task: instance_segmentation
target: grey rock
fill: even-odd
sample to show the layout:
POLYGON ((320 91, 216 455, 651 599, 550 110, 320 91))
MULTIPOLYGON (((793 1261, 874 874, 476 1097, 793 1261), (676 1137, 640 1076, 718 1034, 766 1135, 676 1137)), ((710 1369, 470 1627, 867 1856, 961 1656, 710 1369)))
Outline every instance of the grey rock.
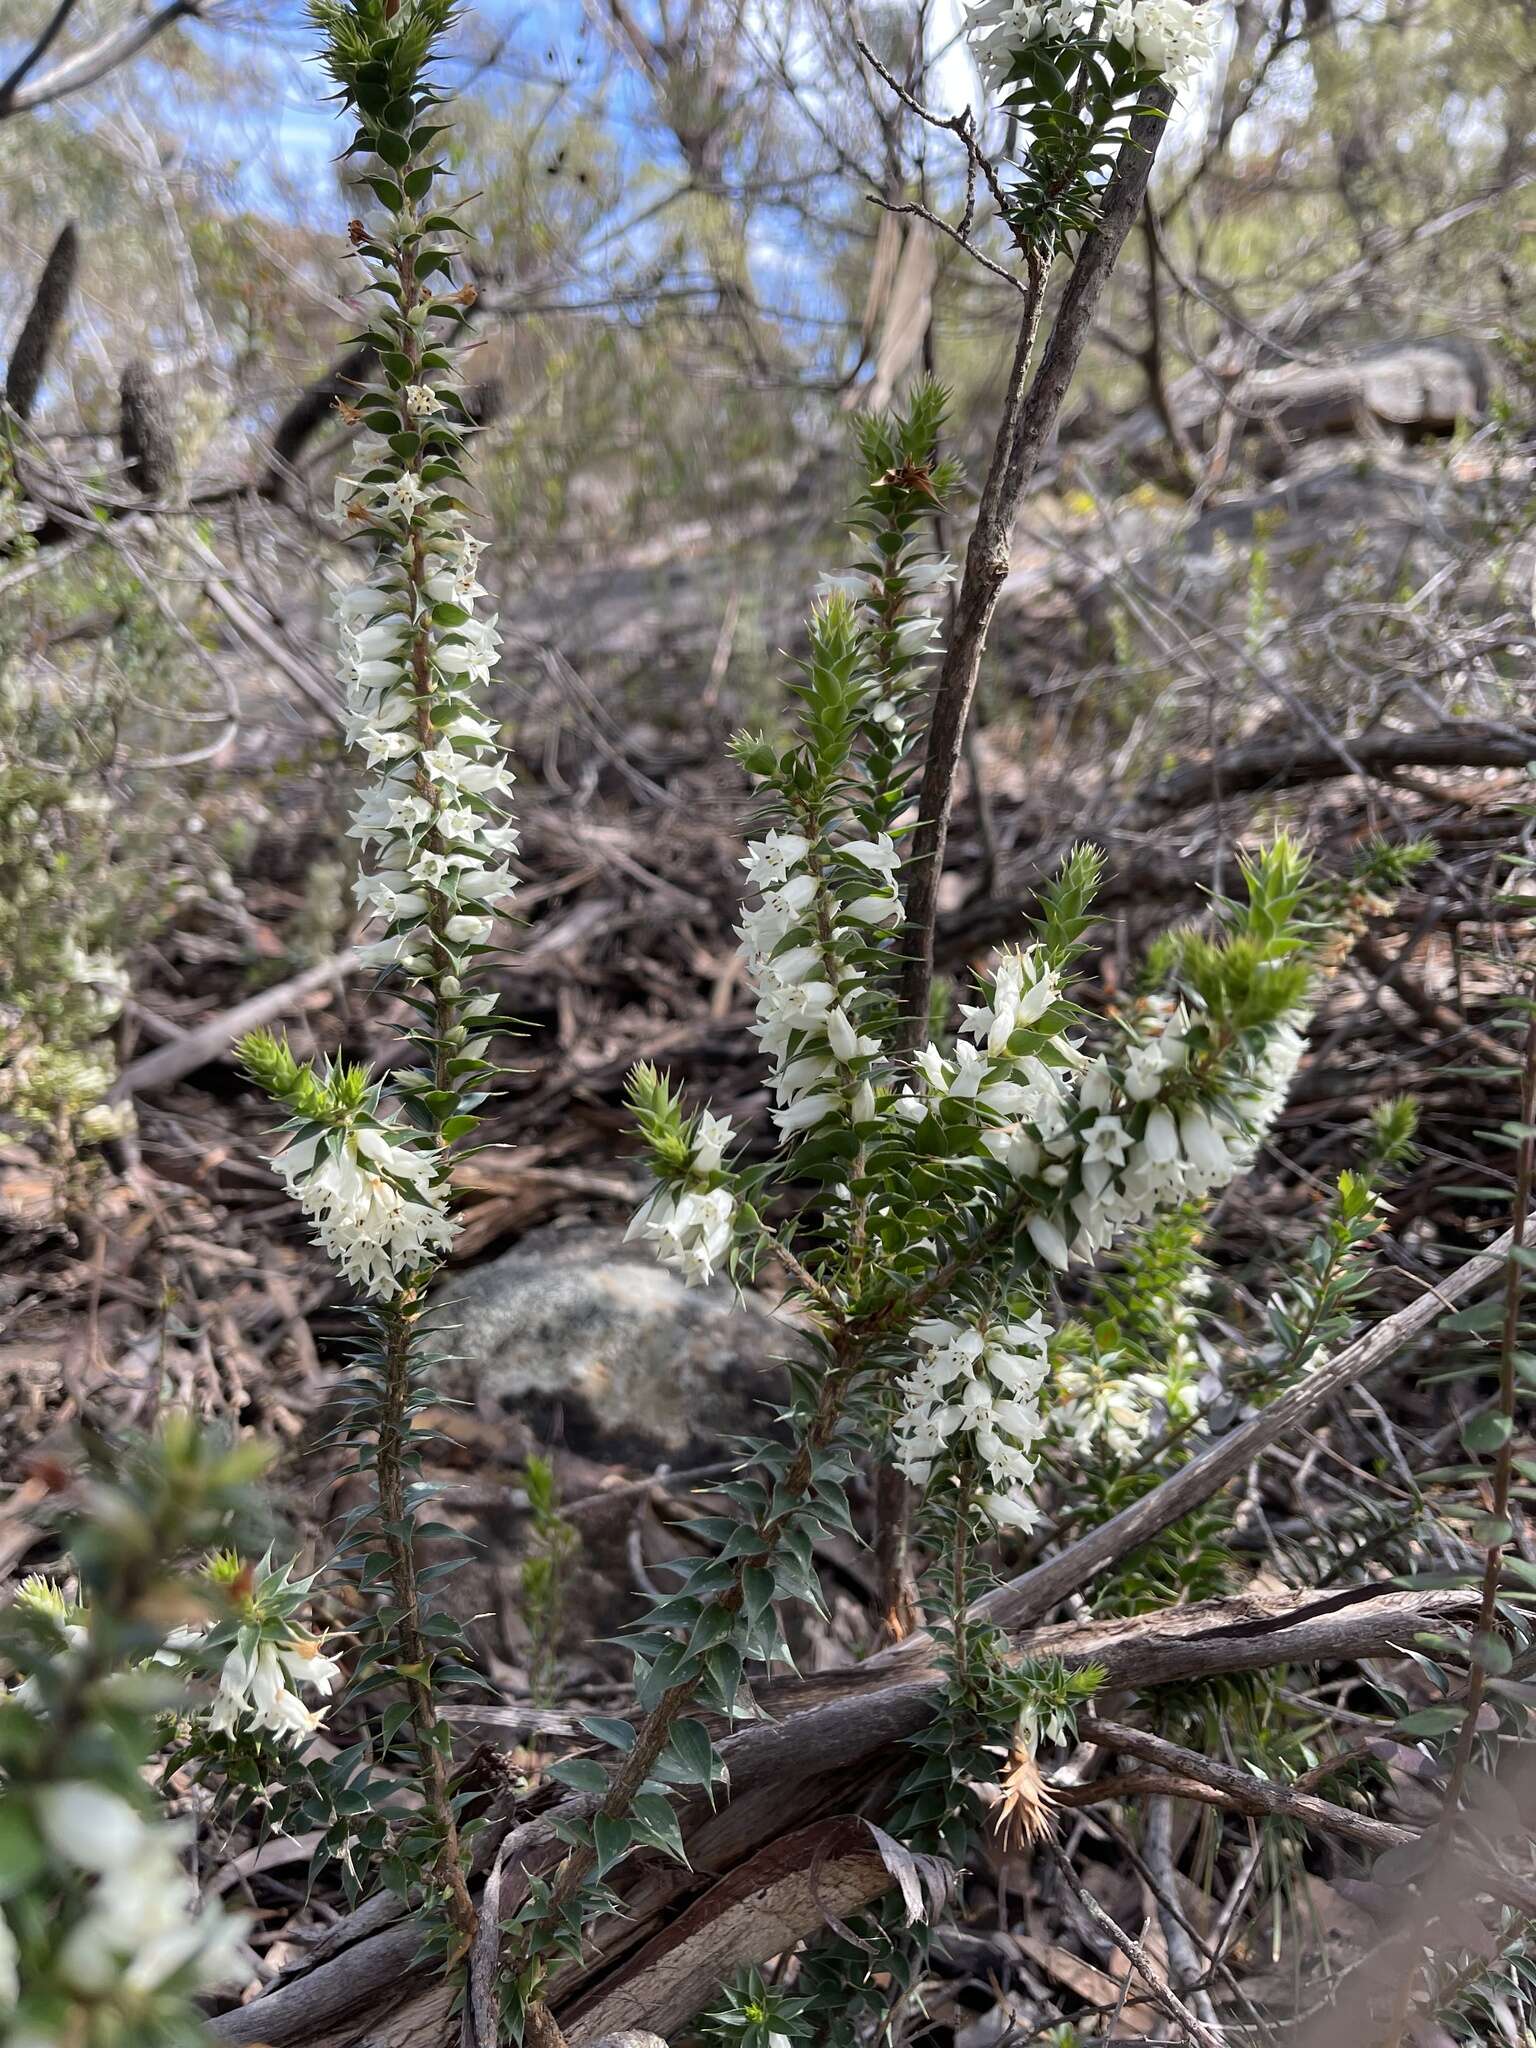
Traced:
POLYGON ((440 1296, 445 1361, 439 1381, 489 1422, 515 1414, 543 1440, 558 1440, 586 1459, 632 1463, 661 1459, 677 1464, 718 1456, 722 1439, 742 1430, 763 1431, 785 1387, 779 1362, 797 1347, 793 1325, 773 1315, 759 1296, 739 1297, 726 1282, 692 1290, 640 1248, 624 1246, 616 1231, 533 1232, 510 1252, 453 1279, 440 1296))
POLYGON ((1367 422, 1417 435, 1447 435, 1464 423, 1477 420, 1487 407, 1490 380, 1487 359, 1475 345, 1451 339, 1391 345, 1332 362, 1283 364, 1251 371, 1218 396, 1205 387, 1183 411, 1186 426, 1202 430, 1229 407, 1250 432, 1267 424, 1300 439, 1355 433, 1367 422))

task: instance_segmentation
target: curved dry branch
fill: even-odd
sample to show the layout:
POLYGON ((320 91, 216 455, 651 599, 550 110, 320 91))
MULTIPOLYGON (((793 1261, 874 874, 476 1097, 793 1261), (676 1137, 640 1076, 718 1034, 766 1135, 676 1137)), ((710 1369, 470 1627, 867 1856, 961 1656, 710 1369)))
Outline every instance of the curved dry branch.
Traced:
POLYGON ((926 1034, 940 881, 957 773, 986 639, 1011 563, 1012 539, 1021 503, 1057 421, 1087 341, 1094 315, 1130 229, 1140 214, 1172 96, 1159 86, 1132 122, 1105 192, 1099 219, 1081 243, 1032 383, 1025 389, 1045 285, 1045 266, 1039 254, 1031 255, 1030 289, 1019 331, 1002 421, 965 557, 947 649, 934 691, 918 803, 919 823, 912 840, 908 887, 908 961, 899 996, 909 1040, 914 1046, 926 1034))
POLYGON ((202 16, 204 0, 170 0, 156 11, 125 22, 64 59, 29 84, 26 80, 61 28, 74 0, 69 0, 56 13, 33 48, 0 87, 0 120, 43 106, 91 86, 127 62, 178 21, 202 16))
MULTIPOLYGON (((848 1817, 850 1808, 878 1805, 903 1765, 904 1746, 934 1712, 942 1676, 934 1667, 893 1671, 873 1663, 763 1690, 763 1705, 784 1716, 749 1727, 721 1744, 733 1789, 715 1810, 697 1797, 680 1814, 692 1870, 657 1859, 636 1858, 625 1885, 626 1916, 599 1924, 588 1965, 563 1977, 554 2005, 563 2022, 639 2023, 639 2001, 620 1995, 640 1979, 666 1990, 668 2016, 682 1993, 662 1964, 675 1940, 701 1939, 675 1967, 679 1988, 709 1946, 708 1927, 758 1875, 769 1870, 786 1839, 848 1817)), ((1361 1586, 1335 1599, 1299 1603, 1281 1596, 1248 1596, 1105 1623, 1075 1622, 1020 1633, 1013 1641, 1018 1656, 1050 1655, 1103 1669, 1107 1687, 1123 1690, 1290 1664, 1352 1660, 1386 1653, 1420 1630, 1474 1613, 1477 1595, 1464 1590, 1395 1590, 1361 1586)), ((348 2048, 364 2039, 396 2048, 436 2048, 443 2042, 449 1996, 419 1954, 419 1930, 409 1919, 379 1928, 377 1908, 356 1917, 364 1938, 211 2025, 216 2039, 281 2048, 348 2048), (403 2007, 385 2030, 379 2019, 386 1984, 403 2007)), ((487 1838, 502 1848, 502 1912, 516 1909, 518 1876, 547 1866, 560 1847, 551 1827, 557 1812, 570 1817, 591 1803, 569 1799, 511 1830, 509 1815, 495 1822, 487 1838)), ((1360 1841, 1360 1817, 1319 1800, 1296 1819, 1360 1841)), ((681 2020, 645 2012, 647 2024, 681 2025, 681 2020)), ((773 1892, 772 1907, 789 1909, 789 1894, 773 1892)), ((732 1940, 751 1939, 733 1920, 732 1940)))

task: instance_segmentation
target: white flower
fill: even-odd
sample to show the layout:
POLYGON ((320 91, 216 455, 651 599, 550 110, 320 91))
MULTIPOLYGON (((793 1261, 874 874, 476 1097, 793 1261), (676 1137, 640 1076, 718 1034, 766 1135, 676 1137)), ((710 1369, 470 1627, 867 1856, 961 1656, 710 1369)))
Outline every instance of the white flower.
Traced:
POLYGON ((1059 1226, 1050 1218, 1042 1214, 1037 1214, 1029 1218, 1026 1228, 1029 1236, 1036 1249, 1047 1262, 1059 1270, 1065 1271, 1069 1263, 1069 1254, 1067 1242, 1059 1226))
POLYGON ((1041 1148, 1027 1125, 1020 1120, 987 1130, 982 1133, 981 1142, 986 1151, 1015 1178, 1032 1177, 1041 1170, 1041 1148))
POLYGON ((1143 1140, 1149 1160, 1156 1164, 1171 1164, 1179 1158, 1178 1128, 1171 1114, 1166 1109, 1158 1108, 1148 1118, 1143 1140))
POLYGON ((1209 1116, 1197 1108, 1185 1110, 1179 1121, 1179 1136, 1183 1151, 1193 1166, 1205 1173, 1222 1176, 1230 1167, 1230 1156, 1227 1143, 1209 1116))
POLYGON ((67 1931, 58 1949, 58 1967, 66 1982, 81 1995, 98 1998, 110 1996, 116 1988, 141 1996, 156 1990, 175 1974, 190 1969, 196 1985, 210 1989, 236 1976, 243 1922, 214 1912, 199 1915, 197 1895, 177 1856, 182 1832, 150 1823, 115 1795, 83 1781, 45 1789, 38 1797, 45 1835, 53 1851, 95 1877, 83 1915, 67 1931), (106 1830, 93 1849, 89 1833, 94 1824, 106 1830))
POLYGON ((749 843, 747 854, 740 863, 746 871, 749 883, 760 890, 767 891, 781 886, 787 879, 791 869, 804 859, 809 850, 809 841, 799 835, 770 830, 763 840, 749 843))
POLYGON ((331 1133, 320 1131, 291 1145, 275 1162, 277 1170, 316 1227, 316 1237, 346 1275, 378 1298, 391 1298, 420 1267, 441 1256, 452 1243, 456 1228, 443 1207, 444 1191, 432 1185, 432 1162, 373 1125, 331 1133))
POLYGON ((427 386, 412 384, 404 387, 403 396, 406 410, 417 418, 430 416, 443 411, 443 401, 436 391, 427 386))
POLYGON ((269 1732, 280 1740, 303 1741, 320 1727, 323 1716, 300 1700, 289 1681, 313 1686, 327 1697, 341 1668, 312 1641, 295 1639, 281 1643, 265 1639, 244 1650, 237 1644, 225 1658, 210 1726, 218 1733, 233 1733, 244 1720, 255 1730, 269 1732))
POLYGON ((727 1258, 734 1235, 736 1201, 728 1187, 705 1192, 687 1190, 677 1193, 658 1187, 637 1212, 626 1233, 626 1242, 639 1237, 653 1244, 662 1263, 681 1273, 687 1286, 707 1284, 727 1258))
MULTIPOLYGON (((1216 0, 1201 6, 1190 0, 1110 0, 1097 33, 1117 39, 1145 69, 1161 72, 1176 91, 1187 86, 1210 59, 1214 49, 1216 0)), ((1095 10, 1090 0, 972 0, 969 26, 982 65, 994 82, 1006 82, 1015 59, 1037 41, 1068 42, 1095 33, 1095 10)))
POLYGON ((409 518, 425 500, 427 494, 419 479, 411 471, 403 471, 387 483, 377 487, 376 504, 387 514, 409 518))
POLYGON ((1037 1311, 1020 1320, 968 1322, 931 1317, 914 1324, 911 1334, 919 1355, 901 1385, 902 1411, 895 1433, 893 1461, 914 1485, 927 1485, 937 1464, 965 1449, 983 1468, 984 1504, 998 1524, 1028 1529, 1038 1516, 1021 1494, 1035 1482, 1036 1466, 1030 1454, 1044 1427, 1036 1395, 1048 1372, 1048 1330, 1037 1311))
POLYGON ((893 882, 900 868, 900 855, 890 834, 882 833, 877 839, 847 842, 837 848, 838 853, 855 859, 868 869, 883 876, 888 882, 893 882))
POLYGON ((860 1039, 845 1011, 840 1006, 834 1006, 828 1011, 825 1021, 827 1039, 836 1058, 846 1063, 859 1053, 860 1039))
POLYGON ((46 1787, 37 1794, 38 1815, 46 1842, 55 1853, 81 1870, 102 1875, 125 1868, 139 1853, 145 1828, 142 1816, 119 1795, 89 1781, 81 1780, 46 1787))
POLYGON ((690 1164, 694 1172, 705 1176, 721 1169, 725 1152, 734 1140, 734 1128, 730 1119, 715 1116, 706 1109, 700 1115, 694 1138, 690 1164))

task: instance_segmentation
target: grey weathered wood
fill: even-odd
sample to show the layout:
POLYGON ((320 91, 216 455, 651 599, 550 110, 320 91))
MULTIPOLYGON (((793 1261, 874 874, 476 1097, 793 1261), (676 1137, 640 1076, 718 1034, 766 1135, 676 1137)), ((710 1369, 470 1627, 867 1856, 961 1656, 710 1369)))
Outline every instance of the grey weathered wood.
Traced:
POLYGON ((307 996, 330 984, 337 984, 360 965, 356 949, 348 949, 284 982, 256 994, 129 1064, 121 1073, 107 1098, 114 1102, 170 1084, 220 1056, 238 1038, 292 1012, 307 996))

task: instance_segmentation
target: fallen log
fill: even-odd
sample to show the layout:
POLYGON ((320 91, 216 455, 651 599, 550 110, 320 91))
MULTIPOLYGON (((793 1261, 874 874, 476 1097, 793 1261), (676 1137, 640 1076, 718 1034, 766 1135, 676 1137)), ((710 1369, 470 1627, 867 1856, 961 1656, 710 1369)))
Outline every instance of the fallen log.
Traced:
MULTIPOLYGON (((764 1941, 798 1912, 802 1897, 757 1879, 777 1869, 775 1845, 874 1805, 906 1766, 906 1744, 934 1712, 941 1675, 931 1667, 895 1674, 874 1663, 762 1690, 762 1704, 783 1717, 754 1724, 721 1744, 732 1790, 714 1809, 700 1796, 679 1811, 691 1869, 646 1856, 633 1859, 624 1887, 626 1914, 597 1924, 587 1961, 556 1978, 555 2015, 577 2028, 572 2043, 589 2043, 618 2024, 680 2027, 679 2002, 711 1940, 706 1932, 729 1907, 732 1941, 752 1943, 737 1904, 764 1891, 764 1941), (637 1984, 666 1997, 660 2011, 644 2010, 637 1984), (687 1952, 670 1965, 674 1944, 687 1952)), ((1106 1687, 1121 1691, 1288 1664, 1329 1663, 1381 1655, 1411 1640, 1415 1632, 1469 1616, 1477 1604, 1472 1591, 1359 1588, 1340 1598, 1301 1602, 1273 1596, 1248 1596, 1108 1622, 1073 1622, 1023 1631, 1013 1641, 1018 1656, 1050 1655, 1102 1669, 1106 1687)), ((448 1994, 419 1958, 420 1932, 410 1919, 379 1930, 375 1916, 362 1940, 338 1949, 346 1928, 331 1930, 327 1961, 212 2022, 214 2038, 280 2048, 445 2048, 452 2037, 448 1994)), ((516 1844, 502 1859, 501 1914, 520 1904, 519 1879, 550 1866, 563 1853, 552 1824, 591 1803, 571 1798, 514 1827, 512 1814, 499 1816, 489 1834, 496 1846, 516 1844)), ((857 1887, 875 1875, 867 1854, 838 1848, 839 1883, 857 1887)), ((1328 1813, 1300 1816, 1340 1834, 1350 1831, 1328 1813)), ((896 1879, 887 1868, 871 1899, 896 1879)))
POLYGON ((1406 768, 1478 768, 1523 769, 1536 757, 1536 732, 1523 726, 1457 720, 1421 729, 1378 728, 1338 738, 1256 742, 1186 766, 1140 792, 1130 808, 1148 820, 1222 797, 1289 788, 1357 773, 1382 775, 1406 768))
MULTIPOLYGON (((902 1769, 905 1746, 933 1713, 940 1681, 929 1640, 921 1635, 850 1670, 764 1685, 757 1696, 767 1718, 722 1742, 731 1793, 715 1807, 699 1795, 679 1808, 688 1865, 640 1855, 624 1871, 625 1912, 594 1927, 588 1957, 558 1974, 551 1989, 556 2017, 595 2016, 588 2041, 620 2024, 682 2025, 675 2009, 711 1942, 706 1930, 728 1909, 733 1940, 748 1941, 739 1923, 744 1901, 763 1894, 765 1939, 777 1912, 796 1919, 801 1902, 777 1891, 778 1878, 717 1894, 715 1911, 698 1914, 705 1891, 753 1868, 789 1835, 879 1806, 902 1769), (645 2011, 637 1983, 650 1986, 668 2017, 645 2011), (688 1959, 667 1965, 674 1944, 690 1944, 688 1959)), ((1009 1631, 1013 1654, 1098 1667, 1108 1688, 1125 1691, 1283 1665, 1352 1661, 1400 1648, 1419 1630, 1471 1615, 1476 1603, 1471 1591, 1360 1585, 1310 1600, 1254 1594, 1122 1619, 1043 1624, 1044 1616, 1124 1555, 1212 1496, 1272 1443, 1311 1419, 1330 1399, 1377 1368, 1503 1270, 1513 1240, 1510 1234, 1338 1352, 1265 1410, 1109 1522, 979 1601, 977 1613, 1009 1631)), ((216 2038, 280 2047, 349 2048, 366 2036, 373 2048, 434 2048, 448 2039, 448 1995, 419 1962, 417 1929, 409 1919, 380 1927, 377 1907, 353 1917, 366 1934, 348 1947, 344 1926, 328 1936, 326 1960, 213 2023, 216 2038), (380 2032, 381 1985, 400 2010, 380 2032)), ((530 1876, 553 1866, 563 1852, 553 1824, 591 1809, 590 1794, 531 1815, 499 1810, 482 1838, 480 1878, 495 1866, 499 1917, 516 1911, 530 1876)), ((1320 1827, 1330 1816, 1314 1810, 1295 1816, 1320 1827)))

